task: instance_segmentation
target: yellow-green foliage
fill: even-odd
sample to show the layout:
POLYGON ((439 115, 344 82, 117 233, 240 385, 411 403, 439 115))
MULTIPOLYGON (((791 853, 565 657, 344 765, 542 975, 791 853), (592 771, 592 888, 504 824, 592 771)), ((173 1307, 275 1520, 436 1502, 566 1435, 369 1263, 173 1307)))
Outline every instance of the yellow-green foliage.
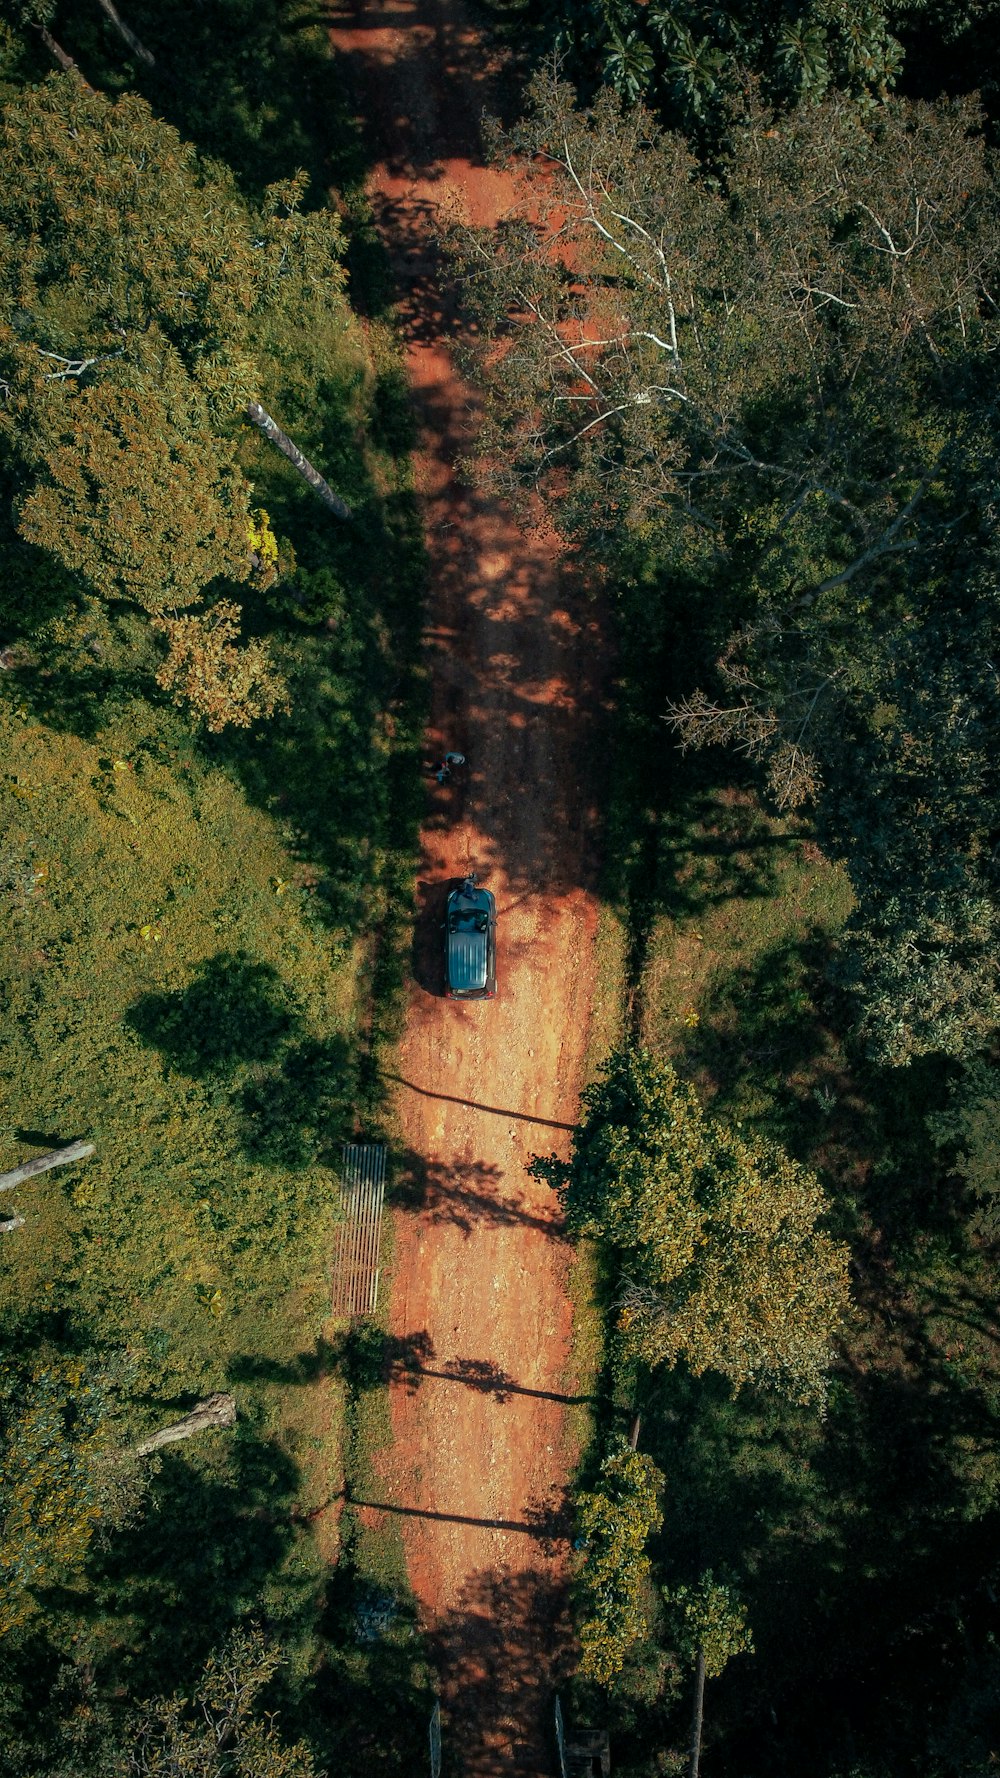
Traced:
POLYGON ((582 1614, 580 1633, 582 1673, 609 1685, 621 1670, 631 1645, 649 1628, 641 1600, 650 1565, 644 1550, 649 1534, 660 1526, 662 1517, 656 1497, 664 1479, 650 1457, 633 1451, 622 1439, 602 1463, 596 1488, 577 1495, 578 1522, 587 1552, 580 1580, 582 1614))
POLYGON ((76 1568, 85 1554, 100 1510, 90 1472, 100 1441, 100 1417, 93 1410, 93 1390, 82 1361, 54 1361, 37 1366, 29 1379, 7 1373, 0 1382, 0 1406, 3 1410, 5 1448, 0 1476, 0 1511, 4 1525, 0 1561, 0 1636, 21 1622, 29 1607, 31 1587, 51 1583, 76 1568), (69 1411, 75 1422, 72 1436, 66 1424, 69 1411))
POLYGON ((262 1711, 258 1696, 283 1662, 277 1649, 266 1642, 260 1630, 239 1630, 208 1660, 193 1697, 176 1695, 152 1700, 144 1705, 131 1725, 128 1743, 115 1749, 123 1768, 148 1778, 271 1778, 316 1778, 316 1768, 310 1751, 302 1740, 289 1747, 278 1734, 273 1714, 262 1711))
POLYGON ((236 467, 231 446, 212 435, 205 404, 193 382, 174 364, 173 375, 135 390, 115 379, 68 393, 40 453, 47 473, 21 505, 19 530, 26 539, 50 551, 71 571, 79 571, 105 599, 129 598, 153 612, 199 601, 207 584, 220 576, 239 583, 250 574, 248 486, 236 467))
POLYGON ((753 1639, 747 1624, 746 1608, 731 1587, 715 1580, 713 1573, 709 1568, 694 1587, 682 1585, 665 1595, 668 1603, 674 1607, 679 1619, 679 1642, 687 1657, 694 1660, 700 1652, 704 1660, 706 1677, 719 1677, 731 1658, 738 1653, 754 1653, 753 1639))
POLYGON ((187 704, 212 734, 220 732, 229 724, 248 729, 256 719, 270 717, 278 705, 288 711, 287 686, 274 668, 267 646, 256 640, 237 647, 242 609, 235 601, 219 599, 207 614, 153 618, 153 628, 167 636, 168 656, 156 673, 157 684, 172 693, 175 705, 187 704))
POLYGON ((584 1093, 585 1120, 575 1134, 572 1160, 536 1162, 536 1169, 560 1190, 571 1228, 600 1237, 620 1254, 627 1280, 619 1322, 628 1349, 652 1365, 684 1359, 695 1374, 716 1368, 738 1387, 751 1382, 771 1383, 802 1401, 823 1398, 831 1341, 848 1305, 847 1250, 817 1225, 829 1206, 817 1178, 773 1143, 761 1141, 704 1113, 692 1087, 680 1081, 670 1065, 641 1049, 612 1057, 602 1078, 584 1093))
POLYGON ((230 773, 200 765, 180 720, 136 702, 94 742, 46 730, 7 705, 0 710, 0 831, 0 945, 4 998, 0 1053, 0 1167, 31 1154, 14 1132, 33 1132, 35 1148, 86 1134, 97 1146, 90 1162, 25 1184, 11 1196, 26 1226, 4 1239, 0 1317, 9 1324, 68 1312, 94 1341, 144 1352, 156 1395, 220 1384, 228 1354, 279 1348, 288 1292, 300 1287, 300 1310, 317 1301, 335 1191, 330 1161, 349 1094, 354 960, 313 915, 311 897, 268 816, 252 808, 230 773))

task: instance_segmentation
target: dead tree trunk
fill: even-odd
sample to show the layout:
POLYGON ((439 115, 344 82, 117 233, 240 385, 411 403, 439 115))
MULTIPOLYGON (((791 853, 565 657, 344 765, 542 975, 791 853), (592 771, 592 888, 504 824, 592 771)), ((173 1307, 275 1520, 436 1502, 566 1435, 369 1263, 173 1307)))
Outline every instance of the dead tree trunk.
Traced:
POLYGON ((27 1179, 55 1167, 85 1158, 95 1152, 95 1144, 79 1141, 64 1148, 51 1151, 28 1161, 8 1172, 0 1174, 0 1191, 10 1190, 27 1179))
POLYGON ((247 404, 246 412, 248 417, 261 431, 285 456, 302 477, 339 518, 347 520, 352 517, 351 509, 329 486, 320 474, 258 402, 252 401, 247 404))
POLYGON ((184 1440, 204 1430, 216 1427, 231 1427, 236 1421, 236 1406, 234 1398, 229 1393, 216 1393, 196 1404, 193 1410, 181 1420, 166 1427, 142 1442, 135 1448, 137 1456, 147 1455, 170 1443, 184 1440))
POLYGON ((0 1234, 5 1234, 9 1232, 13 1232, 24 1225, 24 1217, 15 1215, 7 1219, 0 1221, 0 1234))
POLYGON ((704 1694, 706 1673, 704 1650, 699 1646, 697 1657, 691 1743, 688 1773, 688 1778, 698 1778, 699 1770, 702 1735, 704 1694))
POLYGON ((46 48, 64 71, 76 75, 87 92, 94 92, 92 88, 73 59, 54 38, 45 26, 41 24, 38 28, 41 39, 46 48))
POLYGON ((100 6, 132 52, 150 67, 155 66, 155 58, 145 47, 140 40, 123 21, 111 0, 97 0, 100 6))

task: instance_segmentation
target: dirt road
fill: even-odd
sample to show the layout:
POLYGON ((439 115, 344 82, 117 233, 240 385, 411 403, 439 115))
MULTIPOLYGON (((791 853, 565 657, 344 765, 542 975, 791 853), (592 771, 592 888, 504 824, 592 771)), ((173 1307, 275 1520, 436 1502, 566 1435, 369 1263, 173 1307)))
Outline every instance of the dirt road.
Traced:
POLYGON ((553 1198, 525 1172, 532 1152, 565 1149, 576 1109, 590 998, 595 906, 587 757, 596 742, 595 621, 561 578, 551 538, 519 532, 507 514, 458 482, 452 464, 470 436, 474 403, 453 368, 449 295, 432 247, 436 219, 443 205, 490 225, 510 200, 505 180, 482 164, 477 122, 489 86, 482 35, 464 19, 458 0, 396 0, 384 7, 359 0, 342 11, 332 29, 380 156, 371 191, 403 294, 410 371, 422 428, 418 467, 432 568, 425 651, 433 689, 430 749, 461 751, 469 763, 433 796, 423 838, 417 965, 397 1088, 399 1114, 411 1157, 413 1208, 399 1214, 392 1308, 394 1448, 384 1462, 380 1500, 403 1519, 409 1573, 439 1660, 452 1769, 468 1774, 549 1774, 552 1687, 566 1649, 564 1492, 571 1457, 565 1427, 570 1320, 565 1251, 553 1198), (440 923, 447 889, 473 867, 495 893, 499 912, 499 998, 493 1003, 455 1004, 441 998, 440 923))

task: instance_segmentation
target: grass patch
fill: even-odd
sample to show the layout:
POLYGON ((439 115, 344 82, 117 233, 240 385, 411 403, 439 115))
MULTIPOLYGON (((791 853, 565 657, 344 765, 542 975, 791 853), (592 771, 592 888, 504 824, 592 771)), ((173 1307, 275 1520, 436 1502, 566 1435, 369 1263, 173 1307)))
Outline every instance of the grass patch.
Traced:
MULTIPOLYGON (((289 1657, 272 1691, 287 1733, 309 1737, 320 1762, 346 1777, 412 1771, 425 1743, 429 1687, 395 1524, 376 1539, 341 1502, 389 1435, 385 1388, 360 1386, 353 1352, 326 1320, 341 1138, 357 1129, 378 1136, 387 1118, 381 1064, 398 1035, 409 950, 413 861, 425 793, 418 768, 425 694, 419 652, 426 563, 408 456, 413 430, 387 266, 363 192, 364 159, 348 96, 315 9, 256 0, 192 9, 136 3, 127 19, 157 56, 153 72, 134 65, 99 11, 65 20, 66 46, 105 93, 136 87, 203 152, 229 159, 248 194, 306 165, 317 204, 332 190, 347 229, 354 308, 331 338, 274 337, 263 364, 264 398, 354 507, 354 523, 340 527, 251 427, 239 436, 244 469, 298 563, 293 577, 245 601, 245 628, 270 640, 291 688, 292 713, 247 734, 196 733, 154 687, 155 645, 138 614, 96 605, 17 543, 11 553, 13 668, 0 676, 0 945, 4 979, 0 1041, 0 1167, 82 1134, 97 1142, 92 1163, 43 1176, 18 1194, 26 1225, 4 1249, 0 1326, 10 1350, 127 1350, 136 1380, 124 1424, 137 1437, 183 1412, 197 1395, 228 1386, 238 1398, 238 1425, 166 1453, 146 1520, 99 1544, 3 1653, 2 1738, 36 1770, 35 1732, 64 1670, 82 1664, 109 1705, 192 1684, 205 1653, 239 1620, 263 1620, 289 1657)), ((16 78, 49 72, 32 37, 16 78)))

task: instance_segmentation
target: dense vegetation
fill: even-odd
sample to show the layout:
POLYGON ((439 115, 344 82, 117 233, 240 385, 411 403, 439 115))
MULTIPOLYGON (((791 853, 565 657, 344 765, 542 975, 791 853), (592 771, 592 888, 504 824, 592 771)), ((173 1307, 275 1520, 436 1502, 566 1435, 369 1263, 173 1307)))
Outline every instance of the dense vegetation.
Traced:
POLYGON ((606 1332, 605 1396, 578 1490, 581 1715, 611 1722, 617 1768, 636 1774, 685 1772, 703 1695, 705 1772, 970 1778, 995 1764, 998 1749, 997 1368, 996 921, 997 368, 1000 235, 995 156, 996 97, 981 39, 991 8, 674 6, 496 7, 525 61, 545 51, 522 121, 496 134, 497 153, 531 163, 517 211, 494 236, 461 230, 453 241, 481 338, 471 356, 487 396, 484 471, 509 494, 541 493, 615 616, 618 739, 604 878, 626 1007, 567 1166, 542 1160, 577 1232, 595 1246, 606 1332), (821 1410, 788 1387, 787 1370, 741 1364, 788 1325, 781 1238, 754 1251, 753 1229, 783 1177, 811 1185, 816 1234, 850 1258, 851 1305, 837 1330, 829 1269, 808 1316, 826 1396, 821 1410), (736 1231, 752 1262, 727 1272, 741 1175, 750 1194, 736 1231), (637 1453, 623 1441, 639 1410, 637 1453))
MULTIPOLYGON (((356 1627, 379 1582, 340 1500, 373 1377, 323 1338, 339 1144, 346 1133, 381 1129, 380 1052, 395 1030, 420 790, 415 767, 422 712, 416 658, 423 566, 409 473, 406 401, 346 98, 309 8, 247 3, 127 9, 153 65, 131 52, 99 8, 16 7, 0 27, 0 478, 3 484, 0 601, 0 1170, 84 1136, 95 1154, 5 1192, 0 1309, 3 1545, 0 1740, 9 1772, 264 1772, 373 1771, 368 1695, 374 1656, 356 1627), (140 1442, 218 1390, 236 1398, 236 1424, 141 1457, 140 1442), (247 416, 251 400, 274 416, 352 515, 339 519, 247 416), (58 68, 39 23, 86 76, 58 68)), ((420 1652, 402 1602, 377 1652, 380 1676, 394 1660, 398 1726, 375 1751, 378 1769, 395 1770, 422 1724, 420 1652)))
MULTIPOLYGON (((607 818, 606 900, 619 924, 628 1013, 588 1098, 569 1162, 538 1160, 596 1258, 607 1355, 594 1439, 578 1487, 579 1715, 612 1723, 616 1769, 643 1778, 685 1769, 693 1694, 706 1772, 756 1778, 979 1778, 998 1758, 998 1237, 997 324, 1000 218, 997 202, 991 2, 664 6, 621 0, 530 9, 496 3, 528 54, 556 49, 577 90, 548 73, 534 82, 526 118, 501 145, 535 161, 521 220, 454 243, 478 326, 491 476, 509 493, 540 490, 605 596, 614 626, 617 760, 607 818)), ((240 1772, 271 1778, 416 1770, 426 1681, 400 1578, 336 1502, 377 1432, 378 1330, 331 1346, 321 1333, 337 1145, 348 1129, 380 1127, 379 1053, 392 1034, 417 806, 419 541, 406 467, 408 420, 355 138, 313 9, 272 0, 134 1, 125 35, 106 8, 26 0, 0 22, 0 746, 0 1168, 84 1136, 96 1152, 3 1195, 0 1743, 13 1773, 240 1772), (236 1397, 236 1425, 146 1457, 144 1439, 216 1390, 236 1397), (314 466, 311 486, 261 432, 259 407, 314 466)))

